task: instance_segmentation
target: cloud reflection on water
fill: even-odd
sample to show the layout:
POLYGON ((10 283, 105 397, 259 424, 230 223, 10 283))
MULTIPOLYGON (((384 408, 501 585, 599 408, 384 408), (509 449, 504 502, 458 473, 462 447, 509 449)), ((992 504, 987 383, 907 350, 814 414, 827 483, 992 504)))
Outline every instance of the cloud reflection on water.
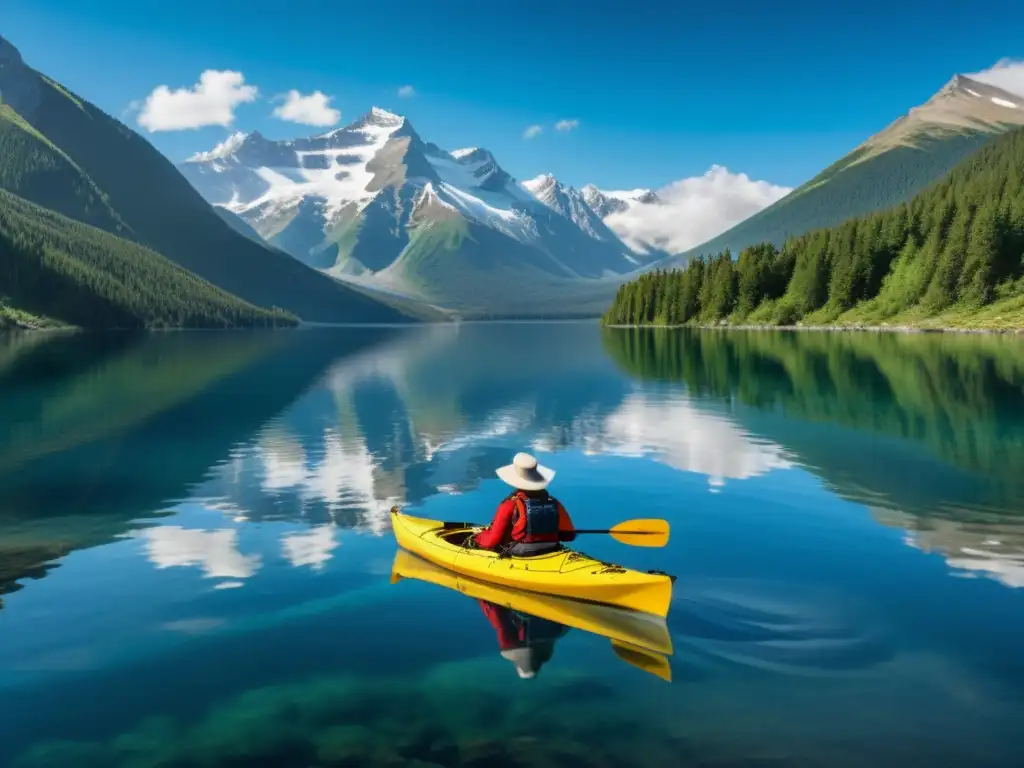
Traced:
POLYGON ((249 578, 259 570, 262 564, 262 557, 258 554, 243 555, 238 549, 238 532, 233 529, 205 530, 188 529, 175 525, 167 525, 147 529, 141 533, 147 556, 157 569, 180 567, 200 567, 205 577, 236 580, 249 578))

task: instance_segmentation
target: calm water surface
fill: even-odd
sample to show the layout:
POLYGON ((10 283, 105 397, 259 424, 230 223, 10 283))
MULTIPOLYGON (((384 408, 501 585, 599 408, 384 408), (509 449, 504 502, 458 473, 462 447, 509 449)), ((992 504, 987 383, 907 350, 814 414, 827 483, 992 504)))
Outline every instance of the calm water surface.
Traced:
POLYGON ((1024 759, 1024 343, 1002 338, 605 330, 569 323, 223 334, 0 337, 0 765, 150 768, 286 766, 1020 766, 1024 759), (399 570, 387 512, 394 503, 429 518, 487 520, 505 491, 493 470, 525 448, 559 471, 553 488, 580 524, 597 529, 631 517, 666 517, 673 535, 665 549, 631 548, 597 536, 580 545, 590 554, 639 569, 662 569, 678 575, 667 630, 671 648, 616 648, 607 636, 575 627, 554 632, 549 659, 534 679, 519 679, 477 597, 399 570))

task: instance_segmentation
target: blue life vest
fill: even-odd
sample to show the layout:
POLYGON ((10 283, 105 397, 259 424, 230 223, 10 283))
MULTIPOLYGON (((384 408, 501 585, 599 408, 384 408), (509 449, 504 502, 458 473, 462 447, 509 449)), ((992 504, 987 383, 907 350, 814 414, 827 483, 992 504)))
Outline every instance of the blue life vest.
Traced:
POLYGON ((560 522, 559 505, 556 499, 548 494, 542 497, 531 497, 522 492, 517 492, 511 497, 515 500, 516 510, 511 536, 513 541, 526 543, 557 542, 559 538, 560 522))

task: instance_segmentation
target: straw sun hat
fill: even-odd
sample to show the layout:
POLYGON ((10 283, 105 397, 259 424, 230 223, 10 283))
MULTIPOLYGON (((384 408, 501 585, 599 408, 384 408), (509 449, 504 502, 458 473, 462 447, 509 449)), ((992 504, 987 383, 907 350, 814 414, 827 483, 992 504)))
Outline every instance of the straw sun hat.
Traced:
POLYGON ((496 469, 497 476, 507 484, 517 489, 527 491, 541 490, 547 487, 555 475, 555 470, 539 465, 535 457, 529 454, 520 452, 515 455, 511 464, 496 469))

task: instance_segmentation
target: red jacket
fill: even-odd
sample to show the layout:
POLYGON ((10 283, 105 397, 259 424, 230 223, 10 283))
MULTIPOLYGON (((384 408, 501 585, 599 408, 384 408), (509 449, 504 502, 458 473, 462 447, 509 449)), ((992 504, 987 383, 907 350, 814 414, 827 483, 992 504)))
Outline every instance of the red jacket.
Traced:
POLYGON ((508 610, 484 600, 477 601, 496 633, 500 650, 508 650, 522 647, 524 642, 517 628, 508 618, 508 610))
MULTIPOLYGON (((504 500, 498 507, 492 523, 486 528, 474 536, 476 543, 481 547, 487 549, 493 549, 501 545, 510 543, 515 509, 515 498, 511 497, 504 500)), ((559 541, 571 541, 575 539, 574 525, 569 515, 561 503, 557 502, 559 510, 559 541)))
POLYGON ((500 651, 505 651, 546 643, 552 643, 567 633, 569 628, 552 621, 516 612, 507 607, 478 599, 478 604, 496 633, 500 651))

